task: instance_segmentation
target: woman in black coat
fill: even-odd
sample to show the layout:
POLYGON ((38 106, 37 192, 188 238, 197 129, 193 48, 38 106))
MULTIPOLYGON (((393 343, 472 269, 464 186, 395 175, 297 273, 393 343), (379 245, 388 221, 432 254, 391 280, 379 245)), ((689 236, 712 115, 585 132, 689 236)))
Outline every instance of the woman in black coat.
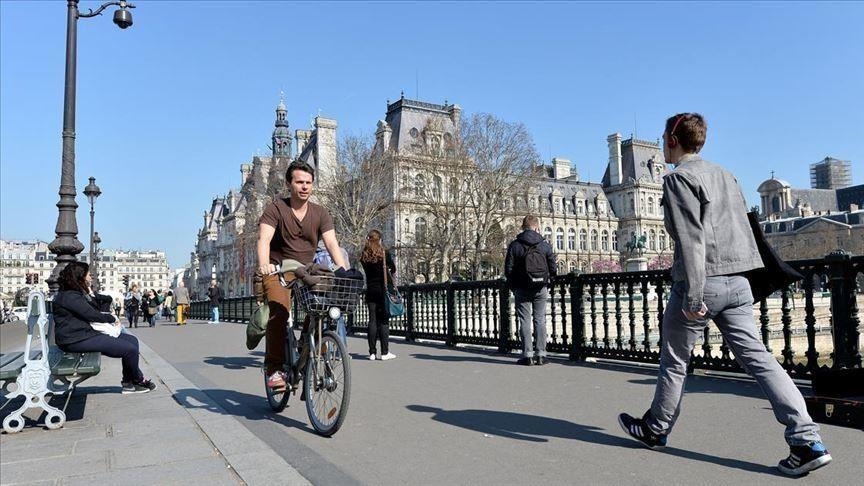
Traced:
POLYGON ((396 358, 395 354, 389 352, 389 317, 386 306, 385 265, 385 260, 388 273, 386 281, 392 285, 392 277, 395 272, 395 264, 391 254, 383 246, 381 240, 381 233, 377 230, 371 230, 367 236, 365 245, 360 258, 366 278, 366 301, 369 313, 369 329, 368 333, 369 353, 369 360, 388 360, 396 358), (377 342, 380 338, 382 355, 377 354, 377 342))
POLYGON ((93 295, 90 287, 92 278, 89 272, 89 265, 81 262, 70 262, 58 275, 59 291, 52 301, 55 341, 58 347, 65 352, 99 352, 106 356, 122 359, 122 393, 145 393, 155 389, 156 385, 145 379, 139 367, 139 351, 138 340, 132 335, 122 331, 117 338, 95 330, 90 323, 112 323, 117 326, 121 326, 119 318, 108 313, 100 312, 99 308, 107 297, 110 306, 110 297, 93 295))

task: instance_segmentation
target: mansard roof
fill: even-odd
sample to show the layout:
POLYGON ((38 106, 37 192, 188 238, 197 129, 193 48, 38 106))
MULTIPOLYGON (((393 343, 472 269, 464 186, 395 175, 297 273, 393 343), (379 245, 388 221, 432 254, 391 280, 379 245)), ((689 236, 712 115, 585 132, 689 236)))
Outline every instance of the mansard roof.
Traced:
POLYGON ((453 119, 454 110, 460 110, 459 106, 452 104, 439 105, 431 103, 407 99, 403 97, 394 103, 388 104, 385 120, 392 130, 392 135, 389 148, 396 151, 409 149, 416 139, 421 138, 423 131, 430 126, 437 131, 455 136, 457 129, 453 119))

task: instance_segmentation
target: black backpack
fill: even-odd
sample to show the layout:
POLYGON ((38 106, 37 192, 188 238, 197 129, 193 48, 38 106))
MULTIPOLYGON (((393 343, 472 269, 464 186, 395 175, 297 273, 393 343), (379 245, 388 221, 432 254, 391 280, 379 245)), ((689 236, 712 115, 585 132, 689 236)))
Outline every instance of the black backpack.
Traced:
POLYGON ((541 242, 531 246, 527 246, 523 244, 525 250, 524 259, 524 274, 525 282, 537 286, 545 285, 548 282, 550 275, 546 256, 541 249, 541 242))

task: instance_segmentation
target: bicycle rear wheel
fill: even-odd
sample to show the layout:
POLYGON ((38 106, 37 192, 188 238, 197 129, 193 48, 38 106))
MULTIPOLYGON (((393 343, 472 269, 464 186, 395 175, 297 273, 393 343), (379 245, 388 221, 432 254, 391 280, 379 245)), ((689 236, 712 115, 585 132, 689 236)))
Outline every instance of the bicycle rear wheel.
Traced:
POLYGON ((303 386, 305 391, 307 412, 313 427, 319 435, 327 437, 332 436, 343 424, 347 414, 350 398, 351 375, 350 370, 350 358, 343 343, 333 331, 326 331, 323 335, 317 351, 317 359, 310 355, 306 365, 306 373, 303 386))
POLYGON ((267 400, 270 407, 273 411, 278 413, 284 410, 290 397, 290 384, 281 390, 275 390, 267 386, 267 376, 266 371, 263 373, 264 379, 264 386, 267 400))

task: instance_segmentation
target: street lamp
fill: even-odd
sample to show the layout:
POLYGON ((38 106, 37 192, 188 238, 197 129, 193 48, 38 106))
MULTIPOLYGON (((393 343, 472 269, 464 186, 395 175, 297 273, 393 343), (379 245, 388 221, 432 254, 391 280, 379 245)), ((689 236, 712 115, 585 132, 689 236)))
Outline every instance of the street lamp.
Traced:
POLYGON ((94 244, 94 227, 95 201, 101 194, 101 190, 95 183, 95 177, 90 176, 89 179, 89 183, 83 191, 89 202, 90 206, 90 228, 89 261, 91 269, 91 274, 95 280, 97 276, 95 269, 94 257, 95 253, 94 244))
POLYGON ((120 7, 114 14, 114 23, 123 30, 132 25, 132 17, 129 9, 136 7, 127 1, 109 2, 100 6, 95 12, 91 10, 83 15, 78 9, 79 0, 67 0, 68 11, 67 16, 66 59, 64 105, 62 139, 61 180, 58 193, 61 198, 57 204, 59 214, 55 229, 56 237, 49 245, 49 250, 56 255, 56 265, 48 281, 51 294, 58 290, 58 275, 68 263, 76 261, 76 256, 84 249, 77 237, 78 231, 76 217, 77 204, 75 200, 76 193, 75 184, 75 123, 77 44, 77 22, 79 18, 87 18, 96 16, 111 5, 120 7))
POLYGON ((98 232, 95 232, 92 241, 93 255, 91 258, 91 271, 93 275, 93 284, 92 289, 94 293, 100 290, 100 282, 99 282, 97 265, 99 257, 98 256, 98 248, 102 241, 99 236, 98 232))

